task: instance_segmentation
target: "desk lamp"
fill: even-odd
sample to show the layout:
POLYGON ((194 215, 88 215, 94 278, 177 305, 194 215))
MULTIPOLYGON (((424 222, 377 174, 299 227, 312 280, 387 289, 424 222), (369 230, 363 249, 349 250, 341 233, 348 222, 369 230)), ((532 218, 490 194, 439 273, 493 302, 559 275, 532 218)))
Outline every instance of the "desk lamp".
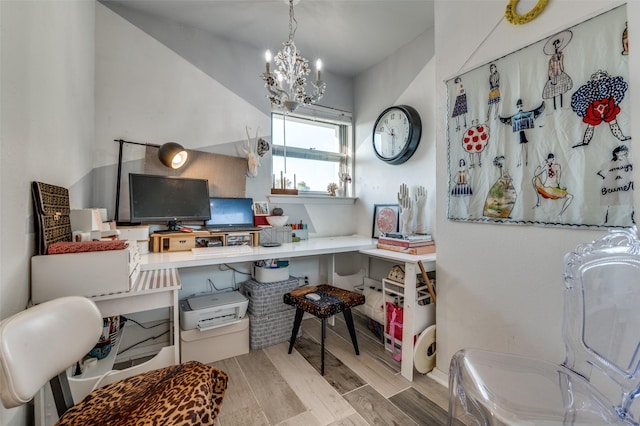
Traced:
POLYGON ((180 144, 173 142, 168 142, 162 145, 147 143, 135 142, 119 139, 114 141, 119 143, 118 165, 117 172, 116 199, 114 218, 114 221, 118 222, 119 218, 119 208, 122 166, 123 147, 124 143, 148 147, 154 147, 159 148, 158 155, 160 162, 167 167, 174 169, 180 169, 186 162, 188 157, 188 153, 180 144))

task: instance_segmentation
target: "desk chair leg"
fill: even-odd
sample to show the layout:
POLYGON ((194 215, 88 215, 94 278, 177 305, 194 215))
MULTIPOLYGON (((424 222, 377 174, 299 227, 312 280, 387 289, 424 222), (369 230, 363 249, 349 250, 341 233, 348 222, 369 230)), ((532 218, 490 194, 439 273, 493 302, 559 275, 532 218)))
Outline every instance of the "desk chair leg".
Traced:
POLYGON ((298 332, 304 312, 301 308, 297 308, 293 327, 292 334, 290 339, 290 343, 289 347, 288 354, 291 354, 298 332))
POLYGON ((321 376, 324 376, 324 367, 325 351, 325 347, 326 325, 326 319, 322 318, 321 335, 321 376))
POLYGON ((355 351, 356 355, 359 355, 359 350, 357 342, 357 339, 353 322, 352 314, 350 309, 344 309, 343 313, 345 320, 355 351))

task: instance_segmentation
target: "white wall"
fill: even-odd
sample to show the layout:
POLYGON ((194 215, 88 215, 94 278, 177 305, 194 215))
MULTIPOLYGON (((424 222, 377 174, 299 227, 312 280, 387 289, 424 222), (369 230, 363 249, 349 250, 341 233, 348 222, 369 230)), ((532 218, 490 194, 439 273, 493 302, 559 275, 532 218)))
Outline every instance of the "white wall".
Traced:
MULTIPOLYGON (((562 279, 562 256, 580 243, 599 237, 605 232, 523 226, 502 226, 451 222, 446 219, 447 193, 447 174, 446 131, 447 114, 445 81, 465 69, 469 69, 541 39, 621 3, 613 1, 589 1, 557 0, 549 3, 543 13, 535 20, 522 26, 513 26, 504 19, 505 1, 454 1, 436 1, 436 63, 435 67, 436 103, 437 177, 438 181, 436 222, 438 251, 437 272, 438 292, 437 319, 437 339, 438 351, 436 376, 442 378, 447 374, 451 356, 460 348, 473 347, 531 355, 559 362, 563 360, 564 350, 561 335, 563 284, 562 279)), ((631 98, 638 100, 638 59, 630 68, 631 98)), ((629 27, 634 28, 633 21, 640 17, 640 2, 628 2, 629 27)), ((631 134, 639 134, 640 126, 636 119, 631 134)))
MULTIPOLYGON (((96 114, 94 167, 113 166, 117 163, 118 145, 112 140, 121 138, 126 140, 161 144, 167 141, 177 141, 188 149, 199 149, 237 141, 241 143, 246 140, 245 126, 261 129, 262 134, 268 134, 270 127, 269 115, 261 111, 224 86, 166 46, 103 5, 98 3, 96 7, 96 114)), ((113 207, 115 179, 104 178, 108 180, 104 185, 100 184, 101 206, 113 207)), ((130 161, 144 157, 144 148, 126 145, 124 161, 130 161)), ((266 173, 264 178, 269 179, 270 173, 266 173)))
MULTIPOLYGON (((0 318, 4 318, 24 309, 29 297, 30 258, 34 250, 33 222, 30 183, 36 180, 68 187, 79 181, 91 171, 94 110, 94 3, 85 1, 4 1, 0 1, 1 76, 0 191, 0 318)), ((0 424, 7 425, 25 424, 26 410, 0 408, 0 424)), ((76 208, 86 203, 86 188, 77 187, 71 194, 71 205, 76 208)))
MULTIPOLYGON (((270 107, 259 75, 264 66, 262 53, 241 44, 224 41, 200 30, 170 23, 114 5, 113 9, 98 3, 96 9, 96 115, 94 157, 95 172, 93 205, 108 208, 111 217, 115 199, 115 166, 117 162, 117 145, 112 139, 159 143, 174 140, 187 148, 230 155, 241 155, 239 149, 246 141, 245 126, 250 126, 252 135, 260 127, 260 136, 270 140, 270 107), (246 86, 254 88, 247 94, 246 86)), ((316 204, 296 205, 281 205, 292 220, 310 222, 313 235, 319 236, 355 233, 355 222, 352 205, 334 206, 329 214, 316 204), (335 217, 343 217, 340 226, 335 226, 335 217)), ((271 185, 271 153, 263 158, 258 178, 248 178, 246 196, 266 201, 271 185)), ((325 99, 332 108, 351 107, 351 81, 326 73, 326 80, 333 94, 325 99)), ((125 145, 125 163, 144 157, 144 148, 125 145)), ((128 203, 121 197, 121 218, 127 218, 128 203)))
POLYGON ((425 222, 430 232, 436 234, 435 224, 436 162, 435 118, 434 111, 435 86, 434 81, 434 47, 433 30, 429 29, 415 40, 356 78, 355 99, 356 129, 355 135, 356 147, 356 165, 355 170, 357 202, 358 234, 372 235, 373 204, 397 204, 397 196, 400 185, 404 182, 410 189, 412 198, 418 185, 422 185, 428 190, 425 222), (407 162, 400 165, 388 165, 375 156, 372 145, 372 134, 375 121, 381 112, 388 106, 406 104, 414 107, 420 115, 422 124, 422 133, 420 143, 415 153, 407 162))

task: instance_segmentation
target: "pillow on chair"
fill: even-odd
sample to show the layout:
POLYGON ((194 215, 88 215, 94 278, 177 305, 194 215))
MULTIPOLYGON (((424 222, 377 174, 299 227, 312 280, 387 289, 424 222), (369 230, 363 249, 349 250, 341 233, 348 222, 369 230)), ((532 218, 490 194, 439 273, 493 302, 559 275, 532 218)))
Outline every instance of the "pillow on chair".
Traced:
POLYGON ((149 424, 151 418, 154 424, 180 426, 178 425, 213 425, 218 415, 226 389, 228 380, 226 373, 214 367, 192 361, 183 364, 162 368, 128 378, 94 390, 80 402, 69 409, 59 421, 57 425, 108 425, 112 426, 149 424), (172 410, 166 409, 173 406, 172 410))

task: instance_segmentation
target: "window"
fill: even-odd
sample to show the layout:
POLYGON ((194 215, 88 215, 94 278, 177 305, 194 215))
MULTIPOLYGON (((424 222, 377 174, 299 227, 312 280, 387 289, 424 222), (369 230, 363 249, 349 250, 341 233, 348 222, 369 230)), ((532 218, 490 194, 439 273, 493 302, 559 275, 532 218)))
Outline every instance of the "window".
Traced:
POLYGON ((327 186, 335 182, 344 195, 351 195, 352 158, 353 158, 351 114, 330 108, 315 106, 300 107, 295 113, 272 113, 273 185, 277 188, 282 188, 282 179, 285 183, 285 188, 294 189, 307 194, 327 194, 327 186))

